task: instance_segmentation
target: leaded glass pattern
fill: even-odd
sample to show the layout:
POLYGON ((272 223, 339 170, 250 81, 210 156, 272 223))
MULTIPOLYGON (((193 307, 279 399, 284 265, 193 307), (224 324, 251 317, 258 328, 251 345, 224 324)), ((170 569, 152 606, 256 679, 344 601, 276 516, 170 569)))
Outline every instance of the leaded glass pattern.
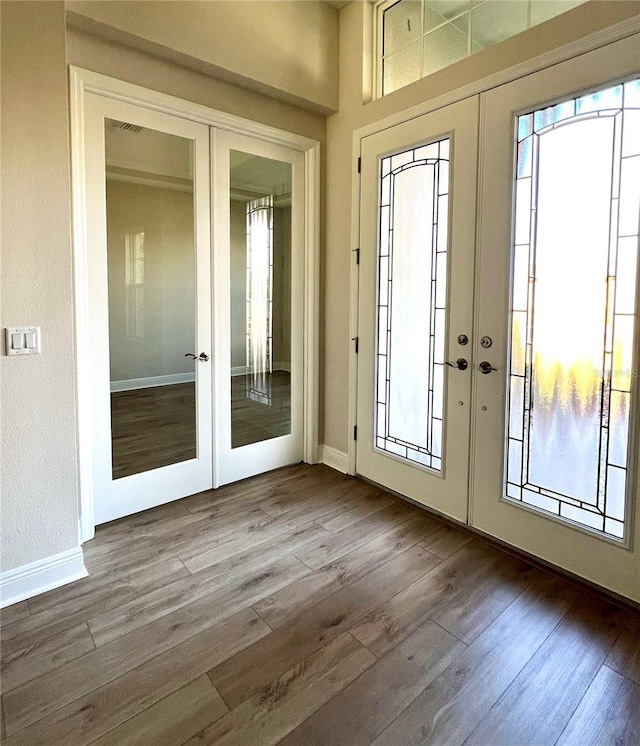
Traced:
POLYGON ((450 142, 448 138, 436 142, 381 158, 376 346, 375 421, 375 448, 441 472, 443 455, 444 369, 449 196, 449 162, 450 142))
POLYGON ((640 219, 640 79, 612 87, 519 116, 516 123, 515 216, 512 255, 511 334, 507 394, 505 497, 616 539, 625 539, 626 500, 636 304, 638 238, 640 219))

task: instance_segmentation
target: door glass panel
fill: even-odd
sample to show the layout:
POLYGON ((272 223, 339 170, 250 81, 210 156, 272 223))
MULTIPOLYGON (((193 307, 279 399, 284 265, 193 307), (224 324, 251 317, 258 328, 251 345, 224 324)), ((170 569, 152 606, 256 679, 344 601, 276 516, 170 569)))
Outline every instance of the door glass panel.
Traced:
POLYGON ((640 141, 624 133, 638 123, 640 81, 635 80, 517 117, 514 245, 512 250, 511 349, 509 365, 505 497, 617 539, 625 539, 625 522, 635 314, 640 190, 640 141))
POLYGON ((112 446, 112 474, 115 479, 196 458, 196 374, 194 358, 184 356, 196 354, 195 311, 195 263, 193 181, 193 144, 191 140, 108 118, 105 123, 108 287, 112 446))
POLYGON ((232 150, 230 155, 231 335, 231 435, 233 448, 289 434, 291 430, 291 227, 292 216, 291 205, 292 169, 291 164, 232 150))
POLYGON ((375 447, 411 462, 440 471, 442 467, 443 418, 445 381, 444 368, 449 192, 449 139, 382 158, 380 188, 376 360, 375 447))

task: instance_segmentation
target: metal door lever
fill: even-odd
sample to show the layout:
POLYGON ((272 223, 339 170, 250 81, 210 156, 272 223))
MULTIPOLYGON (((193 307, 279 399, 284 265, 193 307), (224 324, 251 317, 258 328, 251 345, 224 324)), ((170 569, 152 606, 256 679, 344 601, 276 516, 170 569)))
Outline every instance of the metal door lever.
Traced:
POLYGON ((463 358, 460 358, 454 363, 445 360, 445 365, 456 368, 460 370, 465 370, 468 368, 468 364, 467 360, 463 358))
POLYGON ((492 372, 493 371, 498 371, 498 369, 494 367, 487 361, 482 361, 478 366, 479 370, 484 374, 488 374, 492 372))
POLYGON ((205 353, 203 352, 199 354, 201 355, 196 356, 195 354, 191 353, 187 353, 183 356, 188 357, 190 357, 195 360, 200 360, 201 362, 205 362, 209 360, 209 356, 205 353))

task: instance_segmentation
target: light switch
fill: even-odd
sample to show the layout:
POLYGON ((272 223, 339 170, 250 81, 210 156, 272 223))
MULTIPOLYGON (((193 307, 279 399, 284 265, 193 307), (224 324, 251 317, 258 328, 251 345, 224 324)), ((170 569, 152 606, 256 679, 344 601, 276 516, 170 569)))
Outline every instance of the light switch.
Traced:
POLYGON ((6 355, 26 355, 39 354, 41 350, 41 342, 40 327, 28 326, 30 327, 10 327, 5 329, 6 351, 6 355))

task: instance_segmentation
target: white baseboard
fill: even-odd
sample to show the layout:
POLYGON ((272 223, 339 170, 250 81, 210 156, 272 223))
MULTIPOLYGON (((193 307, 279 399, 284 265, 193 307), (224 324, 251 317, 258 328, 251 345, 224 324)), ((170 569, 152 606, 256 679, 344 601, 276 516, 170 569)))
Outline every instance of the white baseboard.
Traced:
MULTIPOLYGON (((236 366, 231 368, 231 377, 235 376, 246 375, 251 372, 249 366, 236 366)), ((291 364, 287 362, 275 362, 273 365, 273 371, 291 371, 291 364)))
POLYGON ((195 372, 175 374, 116 381, 111 381, 110 388, 111 392, 117 392, 177 384, 195 382, 195 372))
POLYGON ((345 453, 326 445, 320 445, 320 462, 332 468, 345 474, 348 473, 348 455, 345 453))
POLYGON ((88 576, 84 563, 83 551, 80 547, 72 549, 20 567, 0 573, 0 609, 82 578, 88 576))

